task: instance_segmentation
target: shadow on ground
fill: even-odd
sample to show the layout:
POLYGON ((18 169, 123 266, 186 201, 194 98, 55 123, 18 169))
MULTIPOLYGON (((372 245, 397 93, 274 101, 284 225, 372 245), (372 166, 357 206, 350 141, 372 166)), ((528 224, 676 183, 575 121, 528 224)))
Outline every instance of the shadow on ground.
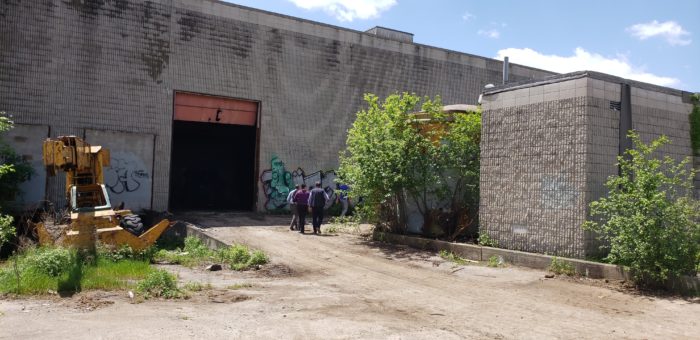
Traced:
POLYGON ((192 223, 202 228, 225 227, 232 227, 255 226, 265 227, 290 225, 291 215, 271 215, 248 212, 231 212, 209 211, 185 211, 183 212, 178 212, 174 214, 174 219, 192 223))

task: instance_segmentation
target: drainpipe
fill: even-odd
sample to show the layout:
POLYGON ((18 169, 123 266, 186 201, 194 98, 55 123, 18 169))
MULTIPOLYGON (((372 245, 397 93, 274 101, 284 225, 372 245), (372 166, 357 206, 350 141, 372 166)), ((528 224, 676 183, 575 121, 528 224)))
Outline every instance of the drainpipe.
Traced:
MULTIPOLYGON (((620 99, 620 108, 619 131, 619 146, 618 155, 623 156, 625 155, 625 151, 633 147, 632 142, 627 136, 628 131, 632 129, 632 121, 631 98, 631 93, 630 84, 621 84, 620 99)), ((621 170, 618 165, 618 174, 621 174, 621 170)))
POLYGON ((509 77, 509 57, 505 56, 507 57, 504 57, 503 66, 503 84, 504 84, 508 83, 509 77))

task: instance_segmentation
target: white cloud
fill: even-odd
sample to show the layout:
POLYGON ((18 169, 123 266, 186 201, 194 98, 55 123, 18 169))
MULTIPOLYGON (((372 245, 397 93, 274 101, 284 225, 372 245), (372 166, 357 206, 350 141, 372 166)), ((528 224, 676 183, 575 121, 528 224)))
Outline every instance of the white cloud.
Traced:
POLYGON ((654 37, 663 37, 671 46, 682 45, 689 45, 692 41, 689 37, 691 34, 683 29, 679 24, 673 21, 659 22, 655 20, 648 23, 636 24, 625 29, 634 37, 643 40, 654 37))
POLYGON ((561 73, 565 73, 577 71, 588 70, 601 72, 639 81, 665 86, 670 86, 679 85, 680 81, 675 78, 655 75, 645 71, 643 67, 637 67, 630 64, 625 56, 621 55, 611 58, 603 56, 599 54, 589 52, 580 47, 576 47, 573 55, 568 56, 548 55, 539 52, 528 48, 510 48, 499 50, 495 59, 503 60, 504 56, 508 56, 511 62, 561 73))
POLYGON ((468 21, 475 18, 475 15, 474 15, 469 12, 465 12, 462 17, 462 18, 464 21, 468 21))
POLYGON ((488 38, 497 39, 500 37, 500 33, 498 30, 494 29, 484 30, 482 29, 477 32, 480 35, 488 37, 488 38))
POLYGON ((320 9, 330 14, 340 21, 345 21, 350 22, 356 19, 367 19, 379 17, 380 13, 387 10, 396 4, 397 0, 289 0, 298 7, 308 10, 315 10, 320 9))

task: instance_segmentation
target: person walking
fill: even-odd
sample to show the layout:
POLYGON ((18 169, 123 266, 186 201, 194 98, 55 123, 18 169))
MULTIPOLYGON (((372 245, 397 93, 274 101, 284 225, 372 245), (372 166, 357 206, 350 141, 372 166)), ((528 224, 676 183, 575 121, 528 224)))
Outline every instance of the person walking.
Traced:
POLYGON ((306 188, 306 184, 301 184, 300 189, 296 191, 295 195, 293 197, 293 201, 296 205, 298 217, 298 229, 300 233, 304 234, 305 220, 308 208, 308 202, 310 195, 306 188))
POLYGON ((321 186, 321 182, 315 182, 315 188, 311 190, 310 195, 309 193, 308 203, 312 210, 312 216, 313 234, 321 234, 320 228, 323 219, 323 215, 326 203, 329 199, 329 197, 325 191, 321 186))
POLYGON ((300 189, 300 185, 296 185, 295 189, 294 189, 288 193, 287 199, 286 199, 289 205, 290 211, 292 212, 293 216, 290 225, 290 230, 295 230, 298 218, 298 214, 296 206, 296 203, 293 202, 294 194, 300 189))

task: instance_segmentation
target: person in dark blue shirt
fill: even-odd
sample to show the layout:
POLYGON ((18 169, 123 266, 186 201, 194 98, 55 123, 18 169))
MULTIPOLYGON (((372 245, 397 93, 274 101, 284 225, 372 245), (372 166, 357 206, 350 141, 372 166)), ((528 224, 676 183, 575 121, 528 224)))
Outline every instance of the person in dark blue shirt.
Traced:
POLYGON ((315 182, 315 188, 311 190, 308 200, 308 203, 312 210, 312 220, 313 230, 314 234, 320 234, 320 227, 322 223, 324 210, 326 204, 329 200, 329 196, 321 186, 321 182, 315 182))

